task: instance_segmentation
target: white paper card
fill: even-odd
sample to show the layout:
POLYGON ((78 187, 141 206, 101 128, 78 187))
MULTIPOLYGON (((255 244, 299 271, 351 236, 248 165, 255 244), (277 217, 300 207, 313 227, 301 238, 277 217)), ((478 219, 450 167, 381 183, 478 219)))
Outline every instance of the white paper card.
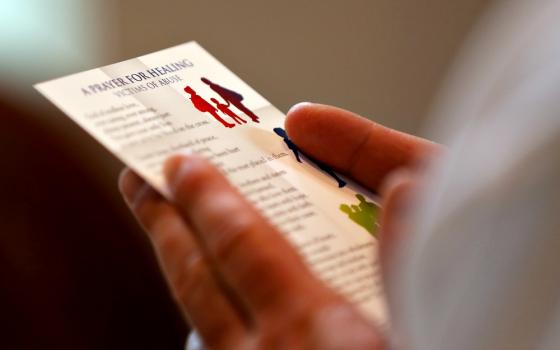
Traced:
POLYGON ((367 315, 380 324, 386 324, 386 314, 376 260, 377 240, 375 236, 378 208, 373 197, 366 190, 301 154, 283 133, 284 115, 195 42, 181 45, 126 61, 38 84, 36 88, 83 128, 164 195, 168 195, 161 171, 164 160, 172 154, 189 151, 205 156, 218 166, 249 200, 295 244, 314 270, 328 283, 358 305, 367 315))

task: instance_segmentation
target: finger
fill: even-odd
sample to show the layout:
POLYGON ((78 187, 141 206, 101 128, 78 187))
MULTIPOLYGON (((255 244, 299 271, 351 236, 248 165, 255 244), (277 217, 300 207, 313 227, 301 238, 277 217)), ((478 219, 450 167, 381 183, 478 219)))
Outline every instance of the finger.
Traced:
POLYGON ((309 271, 294 248, 233 188, 217 169, 203 159, 193 156, 178 156, 167 160, 165 167, 166 177, 176 204, 192 224, 208 252, 216 262, 217 267, 231 287, 248 304, 257 316, 269 312, 279 314, 288 313, 296 307, 309 306, 322 300, 329 292, 309 271))
POLYGON ((385 127, 348 111, 327 105, 304 103, 295 106, 288 112, 285 126, 290 138, 308 155, 330 165, 337 170, 353 178, 360 183, 375 191, 379 191, 379 185, 390 171, 399 167, 413 165, 416 160, 424 154, 433 152, 438 149, 437 145, 429 141, 385 127))
POLYGON ((306 330, 311 340, 309 349, 359 349, 380 350, 387 349, 383 336, 379 330, 375 325, 368 321, 352 306, 348 304, 342 304, 326 307, 316 314, 311 329, 306 330))
POLYGON ((205 258, 198 246, 190 229, 173 206, 157 193, 140 178, 129 170, 122 172, 120 183, 120 187, 124 197, 136 217, 148 233, 157 253, 161 266, 176 299, 186 313, 190 321, 200 334, 207 346, 219 348, 222 344, 233 344, 242 340, 245 330, 242 319, 214 278, 205 258))
POLYGON ((408 212, 410 207, 413 194, 418 185, 417 180, 413 173, 409 170, 403 168, 393 172, 382 186, 381 194, 383 199, 380 226, 381 227, 379 253, 383 278, 385 281, 384 285, 388 288, 391 284, 388 280, 395 253, 398 248, 399 243, 403 241, 403 235, 407 230, 406 225, 408 212))

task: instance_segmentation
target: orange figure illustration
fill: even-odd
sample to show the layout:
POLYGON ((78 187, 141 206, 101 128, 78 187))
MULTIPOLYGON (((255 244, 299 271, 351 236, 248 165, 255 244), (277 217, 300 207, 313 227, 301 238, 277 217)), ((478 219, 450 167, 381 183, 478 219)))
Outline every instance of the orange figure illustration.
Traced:
POLYGON ((190 99, 195 108, 204 113, 207 112, 209 113, 218 121, 224 126, 228 128, 234 127, 236 125, 227 122, 220 117, 217 112, 217 109, 208 102, 203 98, 196 93, 190 86, 185 86, 184 91, 190 95, 190 99))
POLYGON ((233 119, 237 124, 246 123, 246 121, 237 115, 229 108, 230 104, 228 101, 227 104, 225 104, 221 103, 217 100, 214 98, 209 99, 212 101, 221 112, 227 115, 233 119))
POLYGON ((224 100, 230 103, 251 118, 253 122, 259 122, 259 118, 248 108, 241 102, 244 98, 241 94, 223 87, 213 82, 208 79, 204 77, 200 80, 206 84, 224 100))

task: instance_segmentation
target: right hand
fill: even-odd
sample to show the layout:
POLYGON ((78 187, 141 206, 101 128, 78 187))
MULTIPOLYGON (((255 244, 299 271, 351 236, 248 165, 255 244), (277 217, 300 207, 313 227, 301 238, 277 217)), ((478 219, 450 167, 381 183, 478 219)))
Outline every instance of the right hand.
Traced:
MULTIPOLYGON (((125 171, 121 179, 121 190, 131 209, 149 234, 160 260, 162 269, 179 304, 208 347, 214 349, 264 349, 277 348, 320 349, 385 349, 383 336, 348 301, 342 298, 316 278, 307 267, 293 246, 236 191, 216 168, 199 157, 173 157, 166 164, 165 171, 174 201, 169 202, 131 171, 125 171)), ((438 147, 424 140, 388 129, 341 109, 320 105, 302 104, 290 111, 286 123, 288 134, 304 152, 349 176, 373 190, 378 190, 397 169, 411 167, 424 152, 431 152, 438 147)), ((385 202, 385 211, 395 212, 391 203, 385 202)))
POLYGON ((387 261, 404 230, 402 217, 407 209, 411 193, 418 184, 423 171, 422 165, 430 158, 437 156, 442 150, 441 146, 433 142, 388 128, 346 110, 331 106, 311 103, 300 103, 291 108, 288 113, 285 127, 290 138, 304 153, 330 166, 340 173, 353 179, 367 188, 381 195, 382 207, 380 245, 380 256, 383 270, 387 270, 387 261))

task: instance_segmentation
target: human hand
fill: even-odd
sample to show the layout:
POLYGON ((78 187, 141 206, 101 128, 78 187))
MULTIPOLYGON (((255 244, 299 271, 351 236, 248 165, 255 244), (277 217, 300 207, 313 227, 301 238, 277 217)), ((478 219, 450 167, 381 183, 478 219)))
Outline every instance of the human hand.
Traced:
MULTIPOLYGON (((352 305, 328 288, 312 274, 296 251, 225 179, 218 170, 202 159, 192 156, 181 156, 167 160, 165 174, 173 196, 173 203, 168 202, 131 171, 123 172, 120 183, 122 193, 134 214, 147 231, 154 245, 164 272, 178 303, 209 349, 269 349, 276 348, 299 349, 383 349, 384 342, 377 330, 362 317, 352 305)), ((414 162, 417 156, 434 145, 429 142, 390 130, 342 110, 322 105, 300 105, 289 113, 286 125, 290 137, 305 152, 375 190, 396 169, 414 162)))
POLYGON ((306 154, 330 166, 335 170, 353 179, 367 188, 380 194, 382 199, 380 249, 381 264, 386 276, 387 262, 404 230, 402 218, 408 209, 409 198, 419 183, 419 178, 423 172, 423 164, 430 158, 438 156, 442 151, 442 146, 427 140, 388 128, 346 110, 326 105, 306 103, 300 103, 289 111, 286 122, 286 129, 291 140, 306 154))
POLYGON ((199 333, 208 349, 340 349, 349 347, 353 349, 382 349, 381 339, 374 328, 345 300, 329 289, 312 274, 294 249, 226 180, 219 171, 203 159, 196 157, 175 157, 166 163, 166 175, 174 197, 174 203, 168 202, 132 172, 126 170, 121 179, 121 190, 132 210, 149 235, 154 245, 164 272, 176 299, 190 322, 199 333))

